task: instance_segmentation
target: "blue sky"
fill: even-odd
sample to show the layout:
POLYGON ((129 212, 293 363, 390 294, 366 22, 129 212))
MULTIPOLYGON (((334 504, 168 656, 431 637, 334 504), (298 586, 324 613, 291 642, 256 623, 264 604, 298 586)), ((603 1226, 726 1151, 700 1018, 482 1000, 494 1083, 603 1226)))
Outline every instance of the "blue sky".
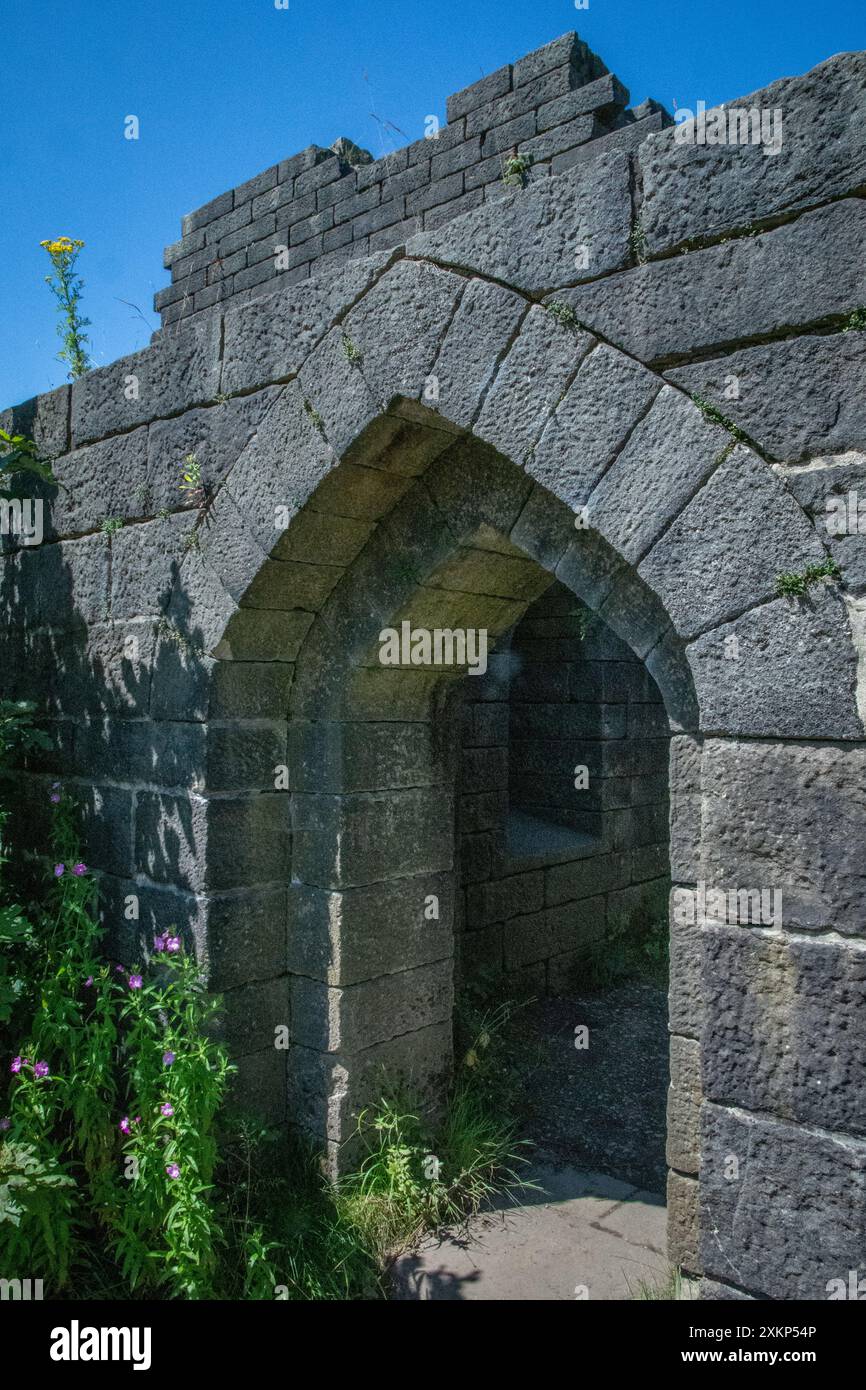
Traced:
POLYGON ((574 28, 630 89, 633 104, 652 95, 670 108, 731 100, 782 76, 801 73, 836 52, 866 47, 866 8, 861 0, 764 0, 691 0, 592 0, 580 11, 568 0, 293 0, 278 10, 273 0, 65 0, 60 6, 29 0, 0 0, 6 75, 0 91, 0 136, 4 191, 0 235, 0 302, 4 307, 0 349, 0 407, 63 383, 54 304, 43 278, 49 266, 39 240, 64 233, 87 242, 80 261, 95 364, 99 365, 145 346, 159 322, 152 309, 153 291, 168 283, 161 248, 178 237, 180 215, 313 142, 327 146, 344 134, 378 155, 424 133, 424 116, 444 113, 446 95, 574 28), (124 118, 133 113, 140 120, 140 140, 124 139, 124 118))

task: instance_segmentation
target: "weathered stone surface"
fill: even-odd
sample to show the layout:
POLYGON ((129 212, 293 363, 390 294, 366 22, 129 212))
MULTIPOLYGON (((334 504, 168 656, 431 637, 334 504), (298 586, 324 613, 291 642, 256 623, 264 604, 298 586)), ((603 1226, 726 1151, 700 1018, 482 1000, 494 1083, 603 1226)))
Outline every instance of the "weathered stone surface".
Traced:
POLYGON ((224 1039, 231 1056, 246 1055, 273 1046, 278 1029, 288 1029, 290 1025, 290 994, 288 977, 284 976, 278 979, 248 983, 224 992, 222 1012, 212 1030, 224 1039))
POLYGON ((161 337, 150 347, 103 368, 96 368, 77 380, 72 387, 71 424, 72 443, 75 447, 191 407, 212 402, 219 390, 220 362, 220 320, 215 317, 198 325, 161 337))
POLYGON ((856 593, 866 589, 866 452, 849 451, 836 456, 819 457, 800 467, 786 467, 779 470, 787 486, 815 525, 818 533, 842 572, 846 589, 856 593))
POLYGON ((758 236, 735 239, 722 245, 652 263, 562 293, 561 298, 571 304, 581 325, 647 363, 676 364, 700 349, 740 347, 744 340, 770 335, 780 330, 846 316, 866 299, 866 210, 861 199, 847 199, 758 236))
POLYGON ((22 434, 33 440, 37 447, 40 457, 53 459, 66 452, 69 445, 68 434, 70 403, 70 386, 62 386, 16 405, 0 411, 0 427, 10 434, 22 434))
POLYGON ((188 470, 187 457, 193 453, 199 465, 203 484, 211 494, 216 490, 257 432, 266 428, 272 413, 276 410, 280 393, 279 388, 272 388, 204 409, 190 410, 172 419, 156 421, 147 431, 147 503, 143 514, 151 515, 166 507, 173 508, 190 502, 189 495, 179 489, 183 473, 188 470))
POLYGON ((463 427, 469 427, 528 306, 525 300, 502 287, 482 280, 472 280, 465 291, 432 370, 438 390, 437 408, 452 422, 463 427))
MULTIPOLYGON (((415 1094, 428 1101, 434 1100, 441 1092, 452 1065, 452 1029, 450 1021, 431 1025, 375 1045, 351 1056, 329 1053, 299 1046, 293 1048, 289 1057, 289 1108, 295 1119, 319 1139, 323 1134, 336 1143, 343 1143, 354 1127, 354 1120, 361 1109, 380 1100, 383 1071, 397 1082, 411 1083, 415 1094)), ((341 1160, 335 1155, 334 1171, 345 1166, 348 1156, 344 1149, 341 1160)))
POLYGON ((655 136, 641 148, 640 161, 644 192, 642 216, 650 253, 666 251, 693 238, 714 237, 727 230, 746 227, 754 221, 826 201, 866 184, 866 165, 860 133, 866 110, 866 54, 845 52, 828 59, 803 76, 781 80, 727 105, 728 110, 777 112, 779 149, 771 154, 761 144, 719 144, 678 143, 678 131, 671 130, 655 136))
POLYGON ((701 1047, 697 1040, 673 1035, 670 1041, 671 1078, 667 1106, 667 1161, 670 1167, 684 1174, 697 1174, 699 1167, 700 1143, 701 1069, 701 1047))
POLYGON ((324 337, 336 320, 372 286, 393 258, 391 252, 381 252, 352 262, 339 275, 316 278, 227 310, 225 319, 221 390, 229 393, 281 380, 297 373, 308 355, 324 337))
POLYGON ((330 987, 318 981, 297 977, 292 982, 293 1035, 299 1044, 325 1052, 354 1052, 450 1019, 453 1002, 452 970, 450 961, 440 961, 344 987, 330 987))
POLYGON ((20 621, 34 628, 45 626, 60 630, 103 622, 109 617, 109 541, 105 535, 92 535, 73 540, 23 550, 6 562, 12 583, 7 582, 4 598, 11 617, 17 614, 20 621))
POLYGON ((189 891, 224 890, 272 883, 276 877, 289 878, 290 839, 288 798, 278 793, 209 800, 193 794, 187 797, 147 791, 137 794, 135 816, 135 844, 136 868, 158 883, 168 883, 189 891))
MULTIPOLYGON (((227 477, 227 489, 244 518, 263 558, 274 549, 286 529, 288 518, 294 518, 336 461, 308 408, 303 392, 297 383, 290 383, 272 400, 255 433, 240 453, 227 477)), ((255 577, 257 567, 246 571, 246 587, 255 577)), ((290 558, 281 552, 279 558, 290 558)))
POLYGON ((185 539, 192 534, 193 519, 189 514, 179 513, 162 519, 121 528, 111 537, 111 614, 114 620, 161 614, 167 604, 183 552, 185 539))
POLYGON ((547 291, 604 274, 628 264, 631 219, 627 156, 612 152, 575 171, 501 196, 495 204, 495 216, 485 207, 469 213, 440 231, 420 234, 407 242, 408 254, 471 270, 526 291, 547 291), (578 254, 586 247, 586 258, 578 254))
POLYGON ((500 368, 486 398, 474 428, 475 434, 492 445, 502 454, 521 464, 528 461, 550 413, 566 389, 592 345, 590 336, 563 326, 545 309, 536 305, 530 311, 515 342, 500 368))
POLYGON ((532 481, 488 446, 480 448, 469 440, 460 440, 437 460, 425 479, 425 484, 451 529, 456 539, 473 536, 484 526, 492 528, 504 537, 510 532, 522 510, 532 487, 532 481))
POLYGON ((848 1270, 860 1268, 866 1235, 866 1143, 852 1139, 839 1139, 810 1129, 705 1103, 702 1109, 701 1252, 707 1275, 777 1299, 827 1300, 830 1279, 847 1280, 848 1270), (728 1176, 734 1169, 731 1159, 736 1161, 738 1177, 728 1176))
POLYGON ((755 441, 768 456, 790 463, 866 447, 866 333, 855 331, 825 335, 812 335, 733 352, 725 357, 669 370, 667 378, 712 404, 755 441))
POLYGON ((724 887, 775 887, 781 891, 783 925, 790 929, 831 929, 847 935, 864 935, 863 901, 866 885, 862 851, 866 829, 866 754, 862 748, 827 744, 739 743, 712 739, 705 745, 704 812, 701 875, 709 885, 724 887))
POLYGON ((333 986, 349 986, 398 970, 406 970, 435 961, 450 959, 453 948, 454 887, 450 874, 429 874, 335 892, 296 883, 290 888, 288 967, 291 971, 333 986))
POLYGON ((423 723, 400 723, 391 721, 382 723, 296 722, 291 726, 290 759, 293 772, 293 789, 312 793, 372 791, 433 785, 444 782, 441 752, 435 747, 432 727, 423 723))
POLYGON ((374 398, 356 359, 350 360, 347 335, 342 327, 335 327, 305 361, 297 383, 310 406, 311 420, 321 431, 323 442, 328 442, 337 457, 342 456, 350 446, 381 413, 380 407, 374 398))
MULTIPOLYGON (((866 948, 862 944, 797 938, 781 940, 757 930, 736 925, 707 927, 704 932, 704 987, 708 1035, 703 1082, 709 1100, 775 1115, 830 1130, 859 1135, 866 1133, 866 1096, 858 1081, 866 1067, 866 1032, 861 1023, 866 1000, 866 948), (826 1003, 833 999, 833 1027, 827 1027, 826 1003)), ((785 887, 781 891, 784 916, 785 887)))
POLYGON ((701 975, 702 951, 701 929, 699 925, 679 922, 672 910, 670 921, 670 960, 669 1025, 672 1032, 695 1039, 700 1039, 704 1024, 704 1008, 701 975))
POLYGON ((672 738, 670 742, 670 843, 671 877, 674 882, 692 883, 698 880, 701 830, 701 785, 702 741, 692 736, 683 734, 672 738))
MULTIPOLYGON (((60 486, 51 505, 51 519, 55 533, 62 536, 95 530, 105 521, 111 519, 126 520, 152 514, 147 488, 147 429, 137 429, 126 435, 89 446, 66 455, 54 463, 53 470, 60 486)), ((178 503, 177 485, 180 469, 178 465, 175 480, 174 506, 178 503)))
POLYGON ((860 738, 864 732, 857 705, 857 661, 845 606, 839 594, 825 581, 813 586, 805 599, 781 598, 753 609, 740 618, 703 635, 686 647, 701 711, 701 727, 705 732, 766 737, 860 738))
POLYGON ((295 851, 294 874, 303 882, 320 887, 337 889, 451 867, 452 850, 447 799, 440 788, 338 796, 304 794, 294 797, 293 816, 295 851))
POLYGON ((755 1296, 714 1280, 703 1279, 699 1286, 699 1301, 753 1301, 755 1296))
POLYGON ((721 450, 731 441, 727 431, 706 421, 696 407, 681 393, 664 386, 647 415, 638 423, 623 449, 589 497, 587 508, 588 524, 599 531, 618 552, 631 562, 639 561, 662 530, 680 512, 712 470, 721 450))
POLYGON ((422 397, 440 346, 465 284, 459 277, 429 265, 403 260, 387 272, 348 315, 342 326, 344 352, 357 354, 356 366, 381 410, 397 395, 416 401, 422 397))
POLYGON ((584 504, 595 486, 622 448, 627 436, 660 389, 659 380, 631 359, 604 344, 596 344, 580 364, 576 377, 557 404, 547 423, 529 462, 529 470, 537 480, 575 508, 584 504))
POLYGON ((668 1256, 672 1264, 686 1274, 698 1274, 702 1273, 700 1233, 701 1215, 699 1208, 699 1184, 694 1178, 670 1171, 667 1184, 668 1242, 668 1256))
POLYGON ((784 572, 798 572, 827 559, 824 548, 799 506, 766 463, 749 450, 739 445, 721 464, 640 563, 637 571, 661 599, 678 633, 685 639, 729 619, 774 595, 777 575, 784 572), (760 544, 743 544, 744 537, 760 537, 760 544))

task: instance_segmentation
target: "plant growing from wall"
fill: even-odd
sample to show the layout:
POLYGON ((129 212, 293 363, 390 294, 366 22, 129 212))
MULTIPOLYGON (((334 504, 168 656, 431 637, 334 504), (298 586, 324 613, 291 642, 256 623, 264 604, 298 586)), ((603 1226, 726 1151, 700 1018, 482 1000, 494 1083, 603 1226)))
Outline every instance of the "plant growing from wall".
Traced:
POLYGON ((77 258, 86 243, 62 236, 39 243, 52 261, 53 274, 44 277, 57 301, 61 320, 57 328, 64 344, 57 358, 67 364, 69 377, 74 381, 90 369, 91 363, 85 346, 89 340, 84 331, 90 321, 81 315, 80 305, 83 282, 76 271, 77 258))
POLYGON ((860 306, 851 312, 843 328, 843 332, 856 331, 866 331, 866 306, 860 306))
POLYGON ((205 504, 207 499, 207 488, 203 481, 200 461, 195 453, 191 452, 183 458, 185 467, 182 473, 179 489, 187 493, 188 497, 201 509, 205 504))
POLYGON ((533 156, 525 154, 516 154, 505 161, 503 168, 502 181, 505 186, 525 188, 528 181, 529 172, 533 164, 533 156))
POLYGON ((776 578, 775 593, 780 596, 802 597, 807 593, 809 588, 824 578, 840 579, 842 572, 837 562, 832 557, 823 562, 811 565, 801 572, 780 573, 776 578))
POLYGON ((580 328, 579 322, 572 306, 556 300, 546 301, 543 307, 562 326, 576 330, 580 328))

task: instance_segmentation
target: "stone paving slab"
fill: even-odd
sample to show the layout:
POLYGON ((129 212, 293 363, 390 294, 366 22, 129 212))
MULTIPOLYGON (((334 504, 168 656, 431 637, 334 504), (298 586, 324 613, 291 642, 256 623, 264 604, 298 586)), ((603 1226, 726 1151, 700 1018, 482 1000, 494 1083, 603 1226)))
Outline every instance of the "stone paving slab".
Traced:
POLYGON ((627 1301, 637 1297, 641 1283, 657 1286, 665 1284, 671 1271, 665 1252, 665 1198, 601 1174, 538 1165, 528 1175, 543 1191, 525 1193, 526 1205, 483 1213, 461 1229, 444 1232, 395 1261, 393 1298, 397 1301, 560 1301, 577 1299, 627 1301))

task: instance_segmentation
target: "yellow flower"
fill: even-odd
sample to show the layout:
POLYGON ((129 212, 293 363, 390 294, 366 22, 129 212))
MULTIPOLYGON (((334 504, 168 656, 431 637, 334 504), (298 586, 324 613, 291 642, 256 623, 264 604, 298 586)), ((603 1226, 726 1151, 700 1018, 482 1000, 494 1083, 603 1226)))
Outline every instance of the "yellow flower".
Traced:
POLYGON ((50 256, 66 254, 84 247, 85 243, 80 240, 73 240, 66 236, 62 236, 51 240, 44 240, 40 242, 40 246, 46 250, 50 256))

